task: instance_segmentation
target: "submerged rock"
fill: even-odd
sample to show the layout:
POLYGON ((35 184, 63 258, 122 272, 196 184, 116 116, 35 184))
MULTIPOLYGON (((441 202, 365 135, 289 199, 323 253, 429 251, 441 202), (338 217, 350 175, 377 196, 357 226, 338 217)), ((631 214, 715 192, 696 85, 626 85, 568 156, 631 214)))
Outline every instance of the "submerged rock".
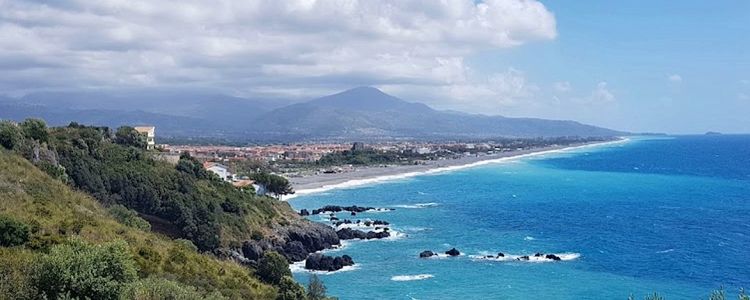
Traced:
POLYGON ((500 251, 497 255, 497 258, 504 257, 505 257, 505 254, 501 252, 500 251))
POLYGON ((562 259, 558 256, 553 254, 547 254, 545 257, 545 258, 550 259, 555 261, 559 261, 562 259))
POLYGON ((437 255, 437 254, 429 250, 425 250, 425 251, 420 252, 419 257, 422 258, 428 258, 437 255))

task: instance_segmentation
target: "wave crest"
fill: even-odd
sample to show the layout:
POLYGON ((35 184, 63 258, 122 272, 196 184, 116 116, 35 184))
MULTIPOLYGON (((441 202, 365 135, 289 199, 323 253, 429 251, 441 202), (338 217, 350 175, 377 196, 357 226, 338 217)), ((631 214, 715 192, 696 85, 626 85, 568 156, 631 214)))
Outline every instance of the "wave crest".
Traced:
POLYGON ((393 281, 408 281, 423 280, 427 279, 432 278, 435 276, 431 274, 419 274, 417 275, 402 275, 392 276, 391 279, 393 281))

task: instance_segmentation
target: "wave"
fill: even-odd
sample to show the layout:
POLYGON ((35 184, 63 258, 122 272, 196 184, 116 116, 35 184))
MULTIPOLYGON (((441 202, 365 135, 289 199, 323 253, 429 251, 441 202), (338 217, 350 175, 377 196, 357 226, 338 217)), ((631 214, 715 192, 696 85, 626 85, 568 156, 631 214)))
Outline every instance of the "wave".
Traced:
POLYGON ((432 278, 435 276, 431 274, 419 274, 417 275, 402 275, 392 276, 391 279, 393 281, 408 281, 423 280, 427 279, 432 278))
MULTIPOLYGON (((506 262, 510 261, 517 262, 524 262, 537 263, 552 262, 556 261, 556 260, 543 256, 525 255, 521 255, 505 254, 504 256, 496 257, 498 256, 478 255, 470 255, 470 257, 475 260, 484 260, 506 262), (520 259, 523 257, 528 257, 528 260, 524 259, 520 259)), ((548 253, 556 256, 560 258, 560 261, 571 261, 580 258, 581 254, 579 253, 548 253)))
POLYGON ((439 204, 434 202, 431 202, 427 203, 421 203, 411 204, 397 205, 393 205, 393 207, 400 208, 406 208, 413 209, 426 208, 435 207, 439 205, 439 204))
POLYGON ((530 236, 528 236, 524 237, 524 240, 527 241, 531 241, 535 240, 535 238, 530 236))
POLYGON ((319 193, 337 189, 344 189, 357 187, 379 183, 406 179, 417 176, 436 174, 477 167, 489 164, 494 164, 515 161, 521 159, 571 151, 594 147, 599 147, 629 142, 630 138, 622 138, 620 140, 569 147, 558 149, 541 151, 498 158, 479 161, 462 165, 438 167, 424 171, 420 171, 410 172, 392 175, 387 175, 371 178, 350 180, 342 183, 327 185, 317 188, 299 190, 294 194, 283 197, 282 200, 286 201, 300 196, 319 193))
POLYGON ((666 249, 668 250, 657 251, 656 253, 662 254, 672 252, 676 249, 666 249))

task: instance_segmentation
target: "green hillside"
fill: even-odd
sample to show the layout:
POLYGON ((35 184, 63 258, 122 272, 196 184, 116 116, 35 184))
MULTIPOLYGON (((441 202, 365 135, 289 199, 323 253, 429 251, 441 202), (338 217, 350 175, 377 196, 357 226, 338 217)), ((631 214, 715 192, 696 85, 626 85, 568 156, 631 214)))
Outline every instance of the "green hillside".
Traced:
MULTIPOLYGON (((39 296, 38 292, 45 283, 35 284, 39 277, 50 270, 41 263, 56 258, 52 255, 72 245, 94 248, 99 247, 122 247, 125 261, 132 262, 136 276, 118 283, 118 289, 164 289, 168 285, 200 298, 210 295, 238 299, 275 299, 276 288, 264 284, 254 277, 251 270, 232 262, 220 260, 210 256, 198 253, 188 241, 173 240, 150 232, 126 226, 118 222, 94 199, 83 193, 74 191, 58 180, 52 178, 21 157, 1 149, 0 156, 0 219, 26 225, 29 235, 24 244, 0 248, 0 299, 31 299, 39 296)), ((152 299, 147 296, 138 299, 152 299)))

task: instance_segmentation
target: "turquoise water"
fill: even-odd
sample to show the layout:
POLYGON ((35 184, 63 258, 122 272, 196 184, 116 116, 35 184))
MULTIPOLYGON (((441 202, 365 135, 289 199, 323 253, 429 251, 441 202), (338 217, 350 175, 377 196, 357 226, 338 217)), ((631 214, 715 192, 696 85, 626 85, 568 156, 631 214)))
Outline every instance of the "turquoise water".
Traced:
MULTIPOLYGON (((639 139, 623 144, 590 148, 439 174, 421 176, 363 187, 337 190, 290 199, 294 208, 315 208, 328 204, 391 207, 396 211, 362 214, 357 217, 388 220, 401 236, 388 240, 352 242, 330 254, 352 256, 357 264, 354 269, 321 276, 331 294, 347 299, 625 299, 631 294, 639 298, 656 290, 669 299, 705 299, 711 290, 722 286, 733 295, 741 287, 750 288, 750 136, 687 136, 673 138, 639 139), (520 256, 539 252, 565 254, 572 260, 554 262, 490 261, 474 257, 498 252, 520 256), (465 255, 452 258, 418 259, 422 250, 445 251, 454 246, 465 255), (422 275, 423 279, 401 281, 409 278, 415 275, 422 275)), ((294 277, 306 284, 308 273, 297 271, 294 277)))

